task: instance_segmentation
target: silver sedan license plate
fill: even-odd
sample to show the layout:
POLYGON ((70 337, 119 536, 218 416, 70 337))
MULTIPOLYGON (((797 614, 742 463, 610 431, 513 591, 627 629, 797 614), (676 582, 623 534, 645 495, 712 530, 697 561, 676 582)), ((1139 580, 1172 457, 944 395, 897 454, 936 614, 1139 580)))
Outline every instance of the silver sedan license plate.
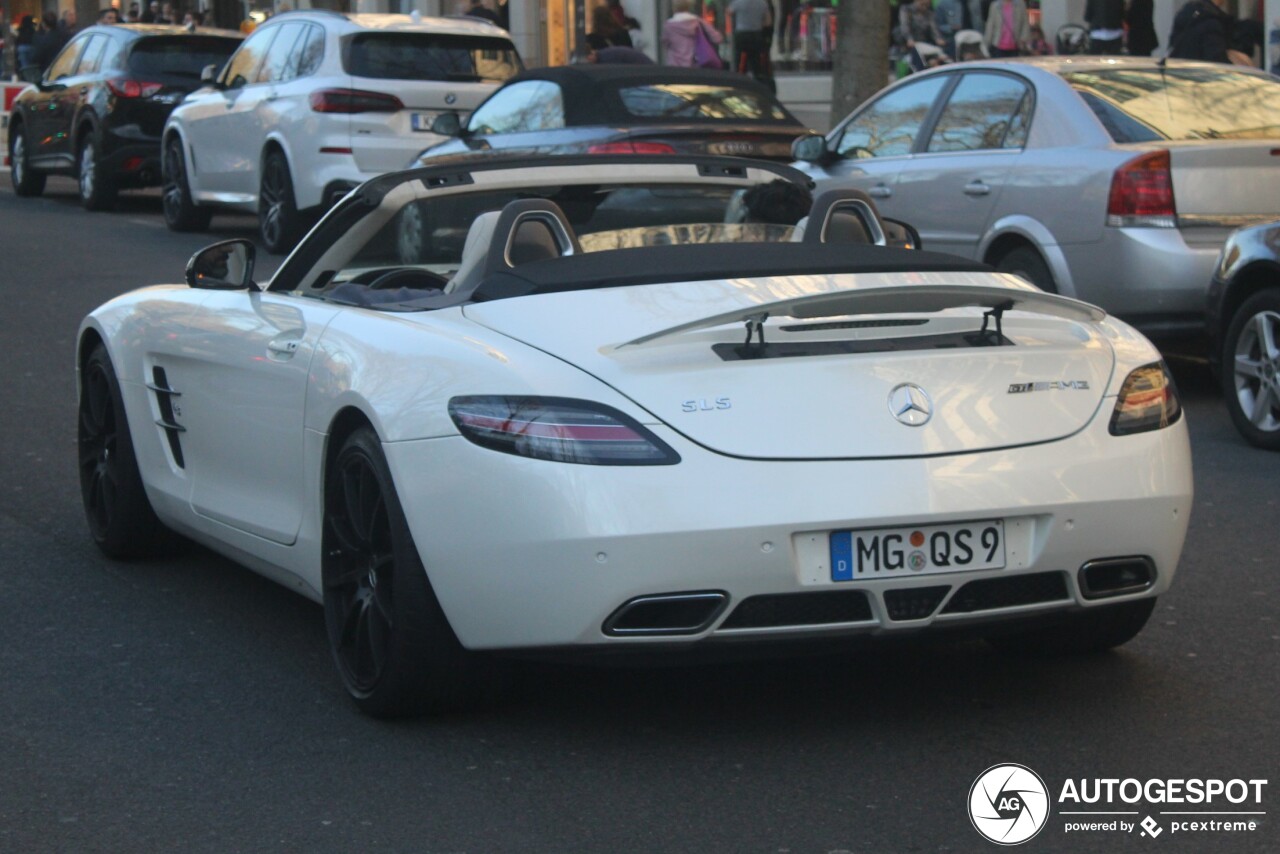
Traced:
POLYGON ((830 535, 831 580, 837 582, 904 576, 1004 568, 1006 562, 1003 520, 988 520, 955 524, 854 531, 834 531, 830 535))

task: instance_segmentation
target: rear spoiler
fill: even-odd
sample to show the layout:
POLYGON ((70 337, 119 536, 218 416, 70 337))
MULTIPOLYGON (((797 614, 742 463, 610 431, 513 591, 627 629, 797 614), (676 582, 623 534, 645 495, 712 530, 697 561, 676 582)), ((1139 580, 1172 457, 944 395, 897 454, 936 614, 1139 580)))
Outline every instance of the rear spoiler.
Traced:
POLYGON ((647 343, 679 333, 737 322, 761 326, 770 315, 801 319, 853 315, 927 313, 965 307, 984 308, 999 314, 1009 310, 1024 311, 1078 321, 1099 322, 1107 316, 1105 310, 1079 300, 1034 290, 1021 290, 1005 287, 962 285, 911 285, 830 292, 764 303, 698 319, 641 336, 616 346, 614 350, 647 343))

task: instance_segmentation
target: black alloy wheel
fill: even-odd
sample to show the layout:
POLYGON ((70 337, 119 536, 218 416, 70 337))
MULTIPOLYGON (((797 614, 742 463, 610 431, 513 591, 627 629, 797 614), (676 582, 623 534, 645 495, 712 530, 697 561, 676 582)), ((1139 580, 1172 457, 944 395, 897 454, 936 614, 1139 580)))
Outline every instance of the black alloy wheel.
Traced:
POLYGON ((82 370, 78 422, 78 453, 82 500, 91 536, 97 546, 109 557, 121 559, 152 555, 169 542, 169 534, 155 514, 147 498, 139 471, 118 381, 105 348, 99 345, 86 360, 82 370))
POLYGON ((10 151, 11 181, 15 194, 22 197, 33 197, 41 195, 45 189, 46 175, 33 169, 30 163, 30 156, 24 126, 18 125, 10 128, 10 151))
POLYGON ((170 230, 177 232, 203 231, 209 226, 213 213, 211 208, 197 206, 191 194, 181 140, 175 136, 167 141, 163 150, 162 169, 162 205, 166 224, 170 230))
POLYGON ((275 254, 284 254, 291 250, 298 240, 301 230, 301 219, 297 210, 288 162, 282 152, 272 150, 264 160, 259 196, 259 229, 261 238, 267 250, 275 254))
POLYGON ((482 667, 478 657, 461 647, 437 601, 411 535, 376 434, 367 427, 355 431, 343 445, 326 476, 324 514, 323 598, 328 639, 344 686, 361 711, 379 717, 394 717, 466 708, 484 697, 482 667))

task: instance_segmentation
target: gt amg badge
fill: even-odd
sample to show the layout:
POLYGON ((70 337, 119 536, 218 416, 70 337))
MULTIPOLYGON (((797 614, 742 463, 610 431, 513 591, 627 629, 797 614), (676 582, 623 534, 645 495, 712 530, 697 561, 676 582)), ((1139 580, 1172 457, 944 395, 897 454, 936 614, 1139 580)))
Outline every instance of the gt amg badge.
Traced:
POLYGON ((1089 390, 1089 381, 1081 380, 1074 381, 1045 381, 1029 383, 1013 383, 1008 388, 1008 394, 1018 394, 1038 391, 1075 389, 1076 390, 1089 390))
POLYGON ((933 412, 933 407, 930 397, 920 386, 910 383, 903 383, 895 387, 890 393, 888 403, 891 414, 900 422, 908 426, 922 426, 930 420, 933 412))

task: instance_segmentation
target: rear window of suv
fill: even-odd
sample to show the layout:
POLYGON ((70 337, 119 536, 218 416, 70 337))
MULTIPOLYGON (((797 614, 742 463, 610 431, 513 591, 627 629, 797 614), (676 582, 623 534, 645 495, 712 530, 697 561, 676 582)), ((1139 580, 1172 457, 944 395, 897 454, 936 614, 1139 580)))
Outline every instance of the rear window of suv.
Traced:
POLYGON ((239 39, 214 36, 191 35, 142 38, 137 41, 130 53, 127 66, 130 73, 141 76, 150 75, 175 75, 199 80, 203 68, 209 65, 221 67, 241 43, 239 39))
POLYGON ((1163 70, 1152 68, 1122 68, 1106 70, 1069 72, 1062 75, 1087 103, 1116 143, 1209 139, 1255 139, 1280 137, 1280 80, 1231 68, 1182 68, 1174 66, 1163 70))
POLYGON ((343 58, 346 72, 356 77, 383 79, 502 83, 524 69, 514 46, 509 40, 498 38, 422 33, 363 33, 353 37, 343 58))

